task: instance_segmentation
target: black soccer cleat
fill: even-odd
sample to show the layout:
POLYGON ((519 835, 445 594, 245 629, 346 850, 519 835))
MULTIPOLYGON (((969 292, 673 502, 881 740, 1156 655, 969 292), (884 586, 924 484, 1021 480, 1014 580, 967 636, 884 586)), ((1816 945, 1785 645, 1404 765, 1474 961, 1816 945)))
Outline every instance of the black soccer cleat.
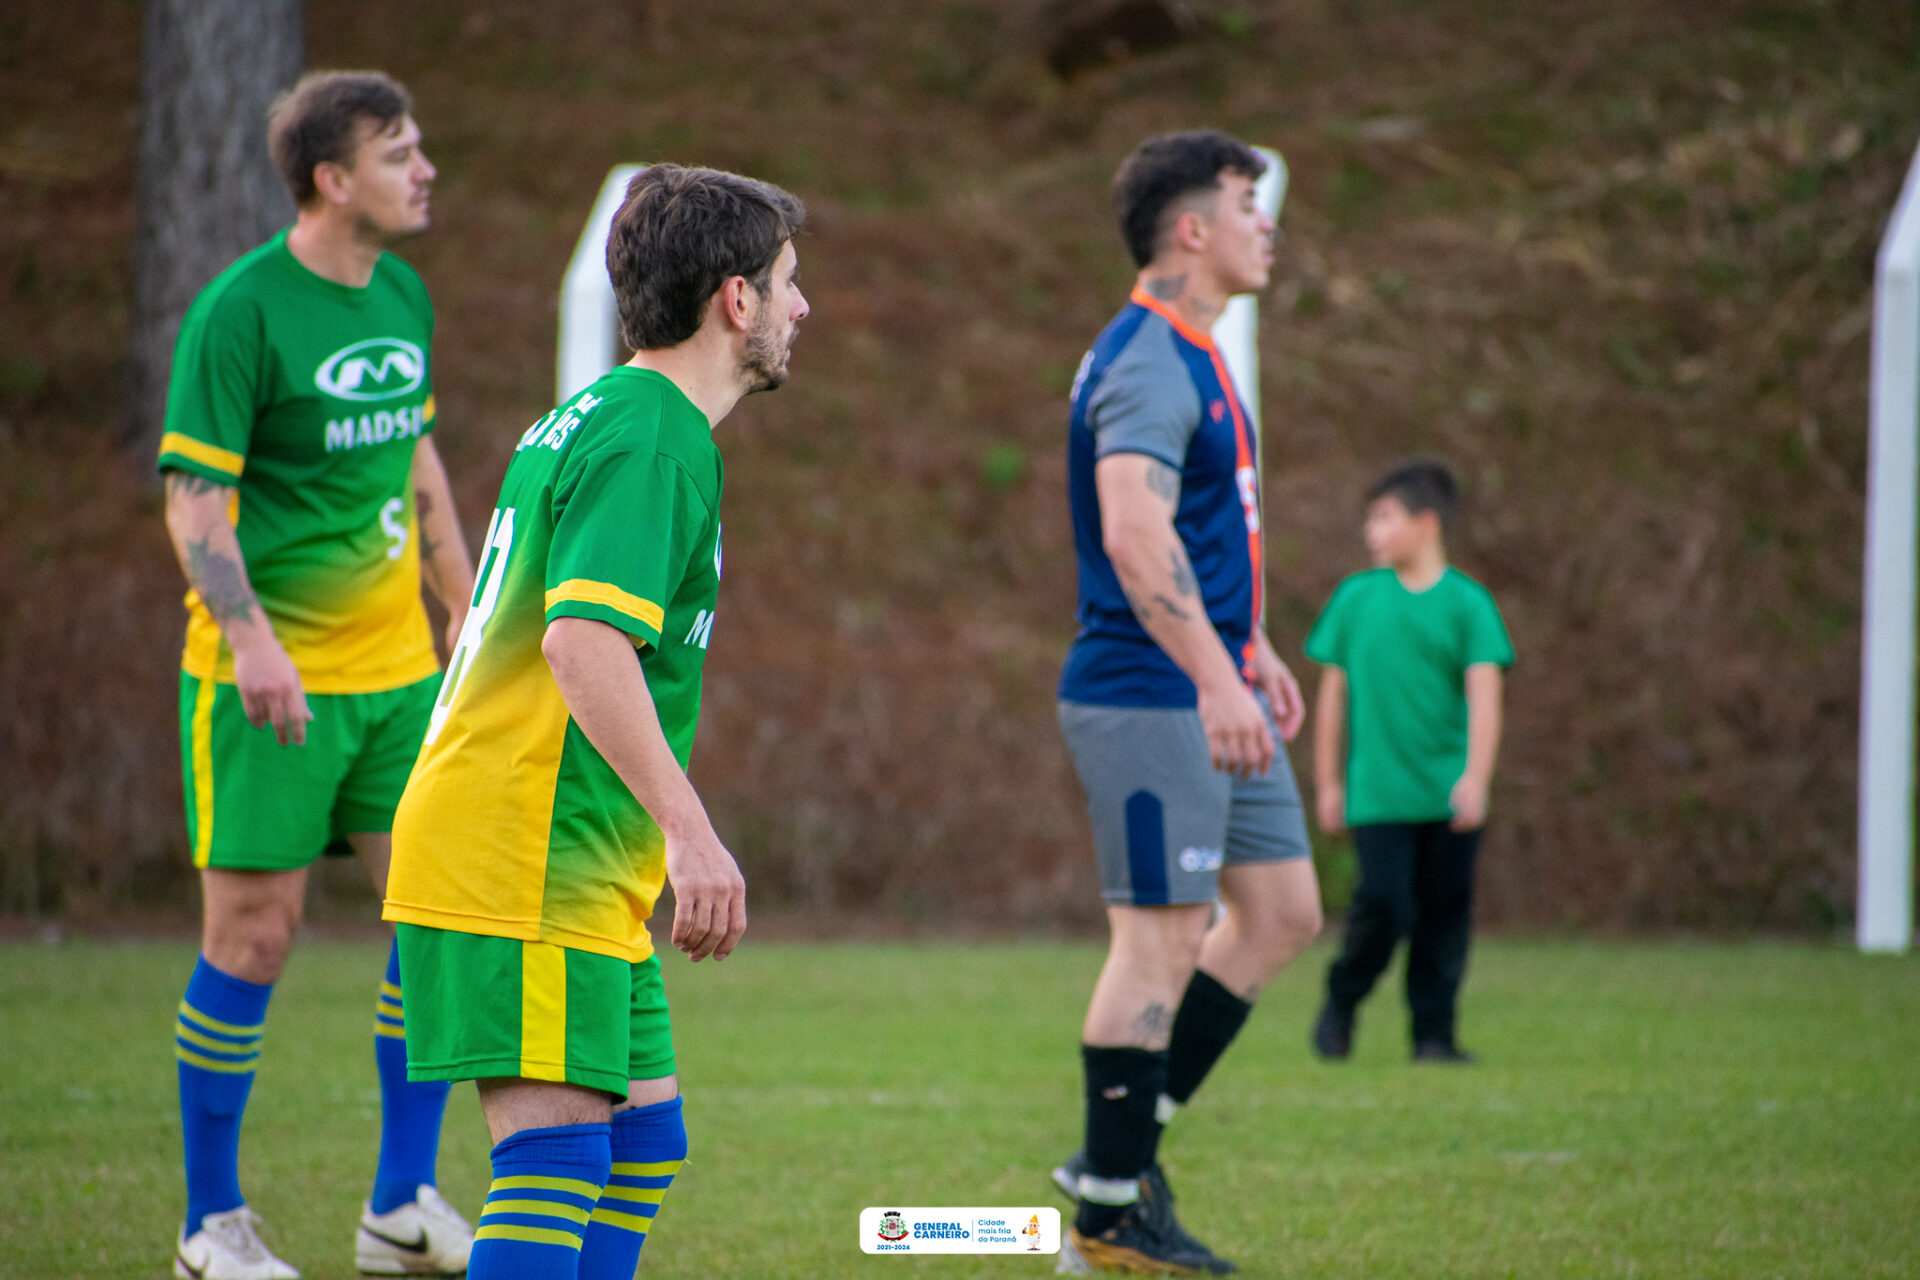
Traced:
POLYGON ((1150 1222, 1177 1246, 1204 1257, 1204 1273, 1214 1275, 1232 1274, 1238 1269, 1236 1264, 1214 1252, 1210 1247, 1187 1231, 1177 1220, 1173 1209, 1174 1197, 1160 1165, 1156 1160, 1141 1176, 1141 1201, 1150 1222))
POLYGON ((1083 1235, 1076 1225, 1069 1230, 1069 1240, 1084 1261, 1095 1270, 1112 1273, 1139 1275, 1203 1276, 1220 1273, 1211 1269, 1209 1263, 1219 1261, 1181 1247, 1152 1225, 1145 1203, 1137 1202, 1128 1206, 1119 1220, 1102 1232, 1091 1236, 1083 1235))
POLYGON ((1330 1001, 1323 1005, 1312 1031, 1311 1042, 1315 1052, 1322 1060, 1339 1061, 1347 1059, 1351 1054, 1355 1015, 1352 1011, 1342 1012, 1330 1001))
MULTIPOLYGON (((1142 1174, 1140 1206, 1151 1228, 1162 1235, 1171 1245, 1193 1255, 1202 1269, 1199 1274, 1222 1275, 1232 1274, 1238 1269, 1235 1263, 1214 1253, 1211 1248, 1186 1231, 1178 1221, 1173 1208, 1174 1196, 1157 1161, 1142 1174)), ((1051 1170, 1052 1181, 1070 1200, 1077 1204, 1079 1176, 1088 1171, 1088 1162, 1082 1149, 1051 1170)))
POLYGON ((1416 1063, 1428 1063, 1462 1065, 1474 1065, 1477 1061, 1476 1055, 1460 1048, 1451 1041, 1432 1040, 1415 1043, 1412 1053, 1412 1060, 1416 1063))
POLYGON ((1079 1177, 1090 1169, 1083 1149, 1075 1152, 1051 1171, 1051 1179, 1055 1186, 1072 1202, 1077 1205, 1079 1200, 1079 1177))

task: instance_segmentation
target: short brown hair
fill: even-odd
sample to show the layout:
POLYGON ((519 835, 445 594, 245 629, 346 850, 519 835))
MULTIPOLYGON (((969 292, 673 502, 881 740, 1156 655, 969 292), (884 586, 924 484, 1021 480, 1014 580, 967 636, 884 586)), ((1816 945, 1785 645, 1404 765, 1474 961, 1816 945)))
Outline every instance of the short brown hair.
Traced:
POLYGON ((313 174, 319 163, 348 163, 359 140, 358 127, 362 119, 373 122, 377 134, 412 112, 412 99, 404 87, 384 73, 369 71, 317 71, 308 73, 275 100, 269 112, 269 146, 274 161, 299 208, 307 206, 318 193, 313 174))
POLYGON ((1137 266, 1145 269, 1156 255, 1166 232, 1167 213, 1173 202, 1196 192, 1219 190, 1221 172, 1233 172, 1257 181, 1268 165, 1251 147, 1217 130, 1194 130, 1157 135, 1142 142, 1123 162, 1114 179, 1114 196, 1121 233, 1137 266))
POLYGON ((772 268, 785 244, 804 226, 805 208, 795 196, 772 184, 716 170, 657 163, 634 177, 611 227, 607 245, 607 265, 618 308, 623 340, 635 352, 676 347, 699 331, 707 303, 729 278, 744 277, 763 297, 769 289, 772 268))

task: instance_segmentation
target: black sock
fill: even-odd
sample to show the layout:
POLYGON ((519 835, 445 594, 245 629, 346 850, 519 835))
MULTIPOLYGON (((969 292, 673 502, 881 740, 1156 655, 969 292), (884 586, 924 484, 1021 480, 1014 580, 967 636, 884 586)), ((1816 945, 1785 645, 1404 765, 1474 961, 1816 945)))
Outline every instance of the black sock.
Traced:
POLYGON ((1196 968, 1173 1020, 1168 1056, 1166 1094, 1177 1104, 1186 1105, 1245 1023, 1253 1005, 1234 994, 1212 976, 1196 968))
MULTIPOLYGON (((1086 1101, 1085 1152, 1091 1177, 1111 1182, 1134 1181, 1148 1164, 1160 1128, 1154 1114, 1159 1096, 1166 1086, 1168 1054, 1163 1050, 1082 1045, 1086 1101)), ((1114 1195, 1112 1203, 1082 1195, 1075 1225, 1083 1235, 1099 1235, 1119 1219, 1138 1192, 1130 1196, 1114 1195)))

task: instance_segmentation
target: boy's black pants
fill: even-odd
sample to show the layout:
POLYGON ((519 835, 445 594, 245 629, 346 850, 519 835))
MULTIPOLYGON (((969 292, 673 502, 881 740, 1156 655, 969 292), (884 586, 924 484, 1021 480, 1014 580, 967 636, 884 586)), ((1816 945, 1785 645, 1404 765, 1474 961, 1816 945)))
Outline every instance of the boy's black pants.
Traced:
POLYGON ((1458 992, 1465 972, 1471 925, 1472 887, 1480 830, 1457 832, 1442 822, 1363 824, 1352 829, 1360 873, 1348 918, 1342 952, 1327 972, 1328 1003, 1350 1015, 1387 967, 1401 938, 1409 939, 1406 986, 1414 1044, 1454 1042, 1458 992))

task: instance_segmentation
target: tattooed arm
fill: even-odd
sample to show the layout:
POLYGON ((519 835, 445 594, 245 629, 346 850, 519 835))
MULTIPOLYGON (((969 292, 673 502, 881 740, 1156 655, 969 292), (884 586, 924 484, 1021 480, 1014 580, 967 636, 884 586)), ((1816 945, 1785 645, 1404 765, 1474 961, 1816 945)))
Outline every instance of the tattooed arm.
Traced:
POLYGON ((298 673, 273 631, 254 594, 228 513, 234 489, 185 472, 169 471, 165 477, 166 523, 183 572, 234 653, 235 679, 247 719, 257 728, 270 723, 280 744, 304 744, 306 723, 312 719, 298 673))
POLYGON ((448 612, 446 639, 449 654, 456 645, 474 589, 474 568, 455 509, 445 468, 430 437, 421 437, 415 448, 412 466, 423 582, 448 612))
POLYGON ((1199 710, 1216 768, 1244 776, 1265 773, 1276 749, 1267 720, 1206 613, 1191 564, 1173 522, 1179 496, 1180 476, 1173 467, 1144 453, 1115 453, 1101 459, 1095 467, 1104 545, 1135 614, 1148 633, 1197 686, 1199 710))

